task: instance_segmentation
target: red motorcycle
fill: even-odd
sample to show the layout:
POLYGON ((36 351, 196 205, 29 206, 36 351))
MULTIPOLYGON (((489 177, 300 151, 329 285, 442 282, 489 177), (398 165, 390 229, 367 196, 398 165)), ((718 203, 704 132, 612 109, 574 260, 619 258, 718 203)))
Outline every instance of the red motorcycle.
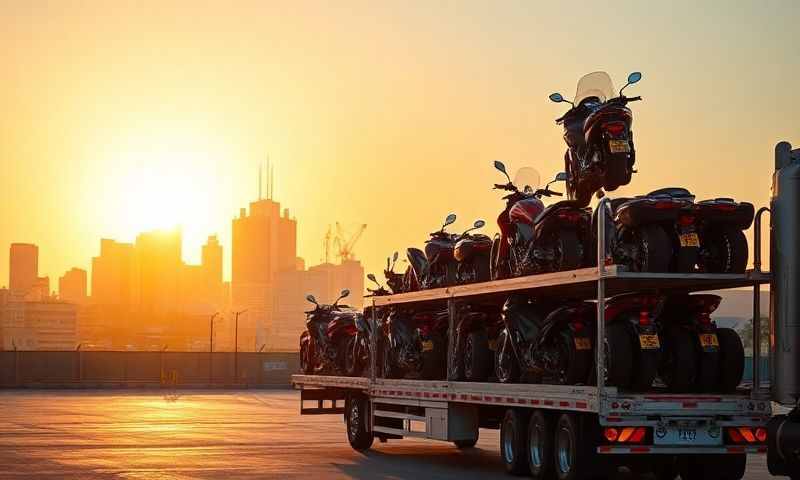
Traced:
POLYGON ((564 125, 564 139, 568 147, 565 157, 565 168, 568 177, 567 184, 568 195, 582 206, 588 205, 594 192, 602 188, 608 191, 616 190, 619 186, 628 184, 634 171, 635 153, 631 128, 633 116, 631 110, 626 106, 629 102, 641 100, 641 97, 625 97, 621 92, 628 86, 641 80, 641 72, 634 72, 629 75, 627 84, 619 91, 619 95, 615 97, 613 83, 606 72, 593 72, 579 79, 575 98, 570 102, 559 93, 549 95, 550 100, 557 103, 564 102, 571 104, 572 108, 555 122, 564 125))
POLYGON ((493 188, 511 192, 505 196, 506 206, 497 219, 500 230, 492 245, 491 262, 492 279, 497 279, 543 273, 576 269, 586 264, 591 240, 591 213, 573 200, 560 201, 545 207, 540 198, 563 195, 548 188, 553 182, 566 180, 566 175, 562 172, 542 189, 538 189, 539 175, 535 169, 527 167, 520 169, 512 182, 502 162, 495 161, 494 167, 504 174, 509 182, 505 184, 495 184, 493 188))

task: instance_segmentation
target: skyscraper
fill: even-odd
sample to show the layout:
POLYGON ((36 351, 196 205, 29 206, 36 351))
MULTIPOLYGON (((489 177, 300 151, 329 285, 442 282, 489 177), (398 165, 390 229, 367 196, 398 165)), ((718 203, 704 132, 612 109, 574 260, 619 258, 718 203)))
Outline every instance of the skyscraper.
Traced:
POLYGON ((158 230, 139 234, 136 239, 134 261, 135 268, 134 275, 135 282, 133 288, 135 304, 141 312, 160 313, 177 310, 179 302, 181 270, 183 266, 182 257, 182 238, 180 230, 158 230))
POLYGON ((100 256, 92 258, 91 289, 92 304, 122 307, 131 307, 132 295, 133 256, 134 251, 132 243, 121 243, 108 239, 101 239, 100 256))
POLYGON ((87 297, 87 271, 77 268, 72 268, 59 278, 59 299, 63 301, 80 305, 85 304, 87 297))
POLYGON ((38 248, 36 245, 23 243, 13 243, 10 247, 10 257, 9 288, 12 295, 24 296, 36 285, 38 278, 38 248))

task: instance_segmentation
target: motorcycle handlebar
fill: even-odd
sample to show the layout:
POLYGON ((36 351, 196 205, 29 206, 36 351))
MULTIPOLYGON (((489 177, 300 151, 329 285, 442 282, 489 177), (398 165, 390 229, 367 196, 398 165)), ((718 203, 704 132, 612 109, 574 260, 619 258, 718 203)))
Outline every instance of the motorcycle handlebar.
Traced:
POLYGON ((635 97, 631 97, 627 98, 628 103, 629 102, 636 101, 641 101, 642 99, 642 97, 641 96, 637 96, 635 97))

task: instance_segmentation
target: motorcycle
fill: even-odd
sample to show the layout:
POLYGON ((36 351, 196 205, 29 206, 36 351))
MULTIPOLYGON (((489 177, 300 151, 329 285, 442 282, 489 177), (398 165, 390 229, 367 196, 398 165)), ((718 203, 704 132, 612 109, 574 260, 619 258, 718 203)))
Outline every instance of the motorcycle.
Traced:
POLYGON ((663 348, 663 357, 659 370, 659 376, 669 389, 674 392, 731 393, 735 391, 742 379, 744 368, 744 349, 740 338, 734 330, 717 326, 710 316, 718 307, 721 301, 720 296, 708 294, 670 296, 661 317, 663 348))
POLYGON ((664 306, 664 298, 653 294, 630 293, 613 297, 607 300, 605 306, 605 333, 606 365, 604 366, 607 384, 627 389, 632 388, 638 391, 649 390, 658 374, 659 363, 661 356, 661 346, 658 321, 664 306))
POLYGON ((469 303, 458 303, 456 309, 455 332, 454 331, 455 347, 452 352, 453 358, 452 364, 453 370, 452 379, 476 382, 485 382, 494 370, 494 353, 497 347, 497 339, 504 326, 501 313, 495 305, 484 305, 469 303))
POLYGON ((450 286, 455 284, 457 279, 456 263, 453 255, 457 236, 446 232, 445 228, 456 221, 456 215, 451 213, 446 218, 440 230, 431 233, 426 243, 424 252, 414 247, 407 249, 407 257, 410 264, 414 279, 411 283, 411 288, 426 289, 450 286))
POLYGON ((491 256, 491 278, 497 279, 541 273, 570 270, 584 266, 591 236, 589 211, 571 200, 555 202, 546 208, 540 198, 563 195, 548 188, 553 182, 566 180, 566 175, 562 172, 542 189, 538 189, 539 176, 535 169, 527 167, 520 169, 512 182, 502 162, 495 161, 494 167, 504 174, 509 182, 505 184, 495 184, 493 188, 511 192, 505 196, 506 206, 497 219, 501 233, 493 240, 491 256))
POLYGON ((315 305, 314 309, 306 312, 306 330, 300 336, 300 367, 304 374, 359 376, 369 364, 369 327, 362 314, 348 306, 337 303, 350 294, 346 288, 332 305, 319 304, 313 295, 306 295, 306 300, 315 305))
POLYGON ((592 305, 585 302, 568 302, 556 308, 538 304, 525 296, 513 295, 504 304, 502 314, 503 327, 498 336, 495 358, 495 374, 500 383, 515 383, 521 380, 527 380, 536 383, 549 383, 567 385, 585 383, 591 370, 593 354, 591 333, 588 322, 592 305))
POLYGON ((447 332, 449 323, 447 311, 432 311, 418 312, 402 308, 398 308, 391 311, 382 325, 381 336, 381 378, 419 378, 429 380, 443 379, 446 375, 447 332))
POLYGON ((660 189, 647 195, 630 198, 617 198, 606 203, 607 207, 604 211, 595 210, 593 221, 593 232, 596 232, 597 216, 601 214, 606 215, 606 256, 613 259, 613 263, 623 265, 633 272, 692 272, 696 262, 699 249, 699 239, 694 215, 691 211, 694 197, 679 194, 681 189, 660 189))
POLYGON ((634 72, 629 75, 626 84, 615 98, 613 84, 607 72, 595 72, 586 75, 579 80, 574 101, 568 101, 559 92, 549 95, 550 100, 557 103, 566 102, 573 107, 555 122, 564 126, 564 139, 568 147, 565 156, 565 170, 568 176, 567 189, 569 198, 576 200, 580 206, 587 206, 594 192, 602 188, 610 192, 629 183, 634 172, 635 152, 631 127, 633 118, 632 112, 627 106, 628 102, 639 101, 641 97, 624 97, 623 90, 641 80, 641 72, 634 72))
POLYGON ((492 240, 487 236, 482 234, 470 234, 471 231, 482 228, 486 223, 482 220, 477 220, 472 227, 461 234, 457 239, 454 248, 453 256, 457 263, 456 272, 457 283, 462 284, 478 282, 482 282, 490 280, 490 253, 492 244, 492 240))

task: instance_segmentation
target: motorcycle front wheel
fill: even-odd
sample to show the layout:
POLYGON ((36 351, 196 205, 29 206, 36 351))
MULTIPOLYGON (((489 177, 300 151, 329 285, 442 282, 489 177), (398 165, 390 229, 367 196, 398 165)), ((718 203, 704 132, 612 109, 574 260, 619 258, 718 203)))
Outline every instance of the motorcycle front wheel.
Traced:
POLYGON ((498 337, 497 348, 495 355, 495 373, 497 378, 500 383, 517 383, 520 378, 520 367, 511 343, 512 341, 507 329, 503 329, 498 337))
POLYGON ((311 356, 309 341, 304 342, 301 338, 300 349, 300 368, 303 373, 309 375, 314 373, 313 363, 310 354, 311 356))

